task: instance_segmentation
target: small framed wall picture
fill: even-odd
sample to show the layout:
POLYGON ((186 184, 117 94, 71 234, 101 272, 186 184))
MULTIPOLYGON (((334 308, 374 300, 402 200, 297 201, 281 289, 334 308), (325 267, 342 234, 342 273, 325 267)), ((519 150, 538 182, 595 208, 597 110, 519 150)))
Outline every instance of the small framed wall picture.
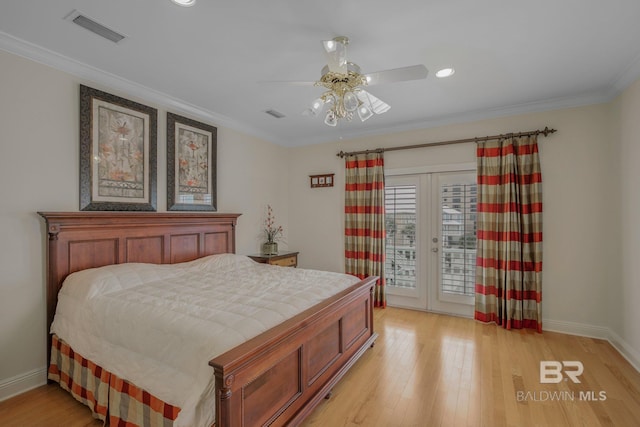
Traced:
POLYGON ((309 175, 310 179, 310 188, 334 187, 334 176, 333 172, 328 174, 309 175))

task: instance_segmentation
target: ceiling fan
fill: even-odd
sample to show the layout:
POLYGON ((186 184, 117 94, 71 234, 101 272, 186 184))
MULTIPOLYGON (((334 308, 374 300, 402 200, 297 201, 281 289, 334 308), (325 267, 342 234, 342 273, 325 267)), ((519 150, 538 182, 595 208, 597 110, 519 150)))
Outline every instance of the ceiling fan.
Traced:
POLYGON ((428 71, 423 64, 363 74, 358 65, 347 60, 347 46, 350 40, 344 36, 340 36, 322 42, 327 62, 321 71, 321 78, 315 82, 301 82, 297 84, 311 84, 324 87, 328 90, 313 102, 311 107, 304 111, 303 114, 315 117, 321 114, 327 106, 324 123, 330 126, 336 126, 339 119, 351 121, 356 113, 363 122, 375 114, 381 114, 389 110, 390 106, 374 96, 363 88, 367 86, 403 81, 423 79, 427 77, 428 71))

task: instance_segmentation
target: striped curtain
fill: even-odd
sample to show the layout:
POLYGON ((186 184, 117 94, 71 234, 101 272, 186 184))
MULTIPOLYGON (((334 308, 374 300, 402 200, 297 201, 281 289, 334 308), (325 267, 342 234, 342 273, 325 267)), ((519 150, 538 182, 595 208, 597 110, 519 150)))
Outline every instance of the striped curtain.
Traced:
POLYGON ((494 322, 508 329, 530 328, 542 332, 541 304, 542 262, 542 184, 537 141, 537 136, 520 136, 479 143, 477 149, 478 179, 477 261, 475 295, 475 319, 485 322, 494 322))
POLYGON ((382 153, 369 153, 350 156, 346 158, 345 215, 345 272, 356 276, 361 279, 371 276, 379 276, 375 289, 374 302, 375 307, 386 307, 385 283, 384 274, 385 252, 384 187, 384 165, 382 153))

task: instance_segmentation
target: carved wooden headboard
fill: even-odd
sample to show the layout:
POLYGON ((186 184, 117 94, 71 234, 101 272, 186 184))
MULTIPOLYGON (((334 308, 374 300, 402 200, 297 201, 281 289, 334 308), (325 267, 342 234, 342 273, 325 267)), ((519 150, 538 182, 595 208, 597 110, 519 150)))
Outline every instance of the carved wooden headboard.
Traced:
MULTIPOLYGON (((162 264, 183 262, 209 255, 223 253, 235 253, 235 227, 239 214, 197 213, 115 212, 38 212, 46 221, 48 237, 47 270, 47 335, 54 317, 58 294, 64 280, 70 273, 84 269, 129 262, 140 262, 162 264)), ((47 351, 51 350, 49 341, 47 351)))

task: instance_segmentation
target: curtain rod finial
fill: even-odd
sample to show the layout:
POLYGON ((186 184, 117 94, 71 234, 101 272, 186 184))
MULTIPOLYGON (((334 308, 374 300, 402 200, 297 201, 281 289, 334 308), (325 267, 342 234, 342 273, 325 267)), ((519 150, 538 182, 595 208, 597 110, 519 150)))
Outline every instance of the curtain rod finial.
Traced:
POLYGON ((344 151, 340 151, 340 152, 336 154, 337 157, 344 158, 345 154, 344 151))
POLYGON ((549 129, 546 125, 544 129, 542 132, 542 134, 546 137, 550 134, 557 132, 557 130, 555 129, 549 129))

